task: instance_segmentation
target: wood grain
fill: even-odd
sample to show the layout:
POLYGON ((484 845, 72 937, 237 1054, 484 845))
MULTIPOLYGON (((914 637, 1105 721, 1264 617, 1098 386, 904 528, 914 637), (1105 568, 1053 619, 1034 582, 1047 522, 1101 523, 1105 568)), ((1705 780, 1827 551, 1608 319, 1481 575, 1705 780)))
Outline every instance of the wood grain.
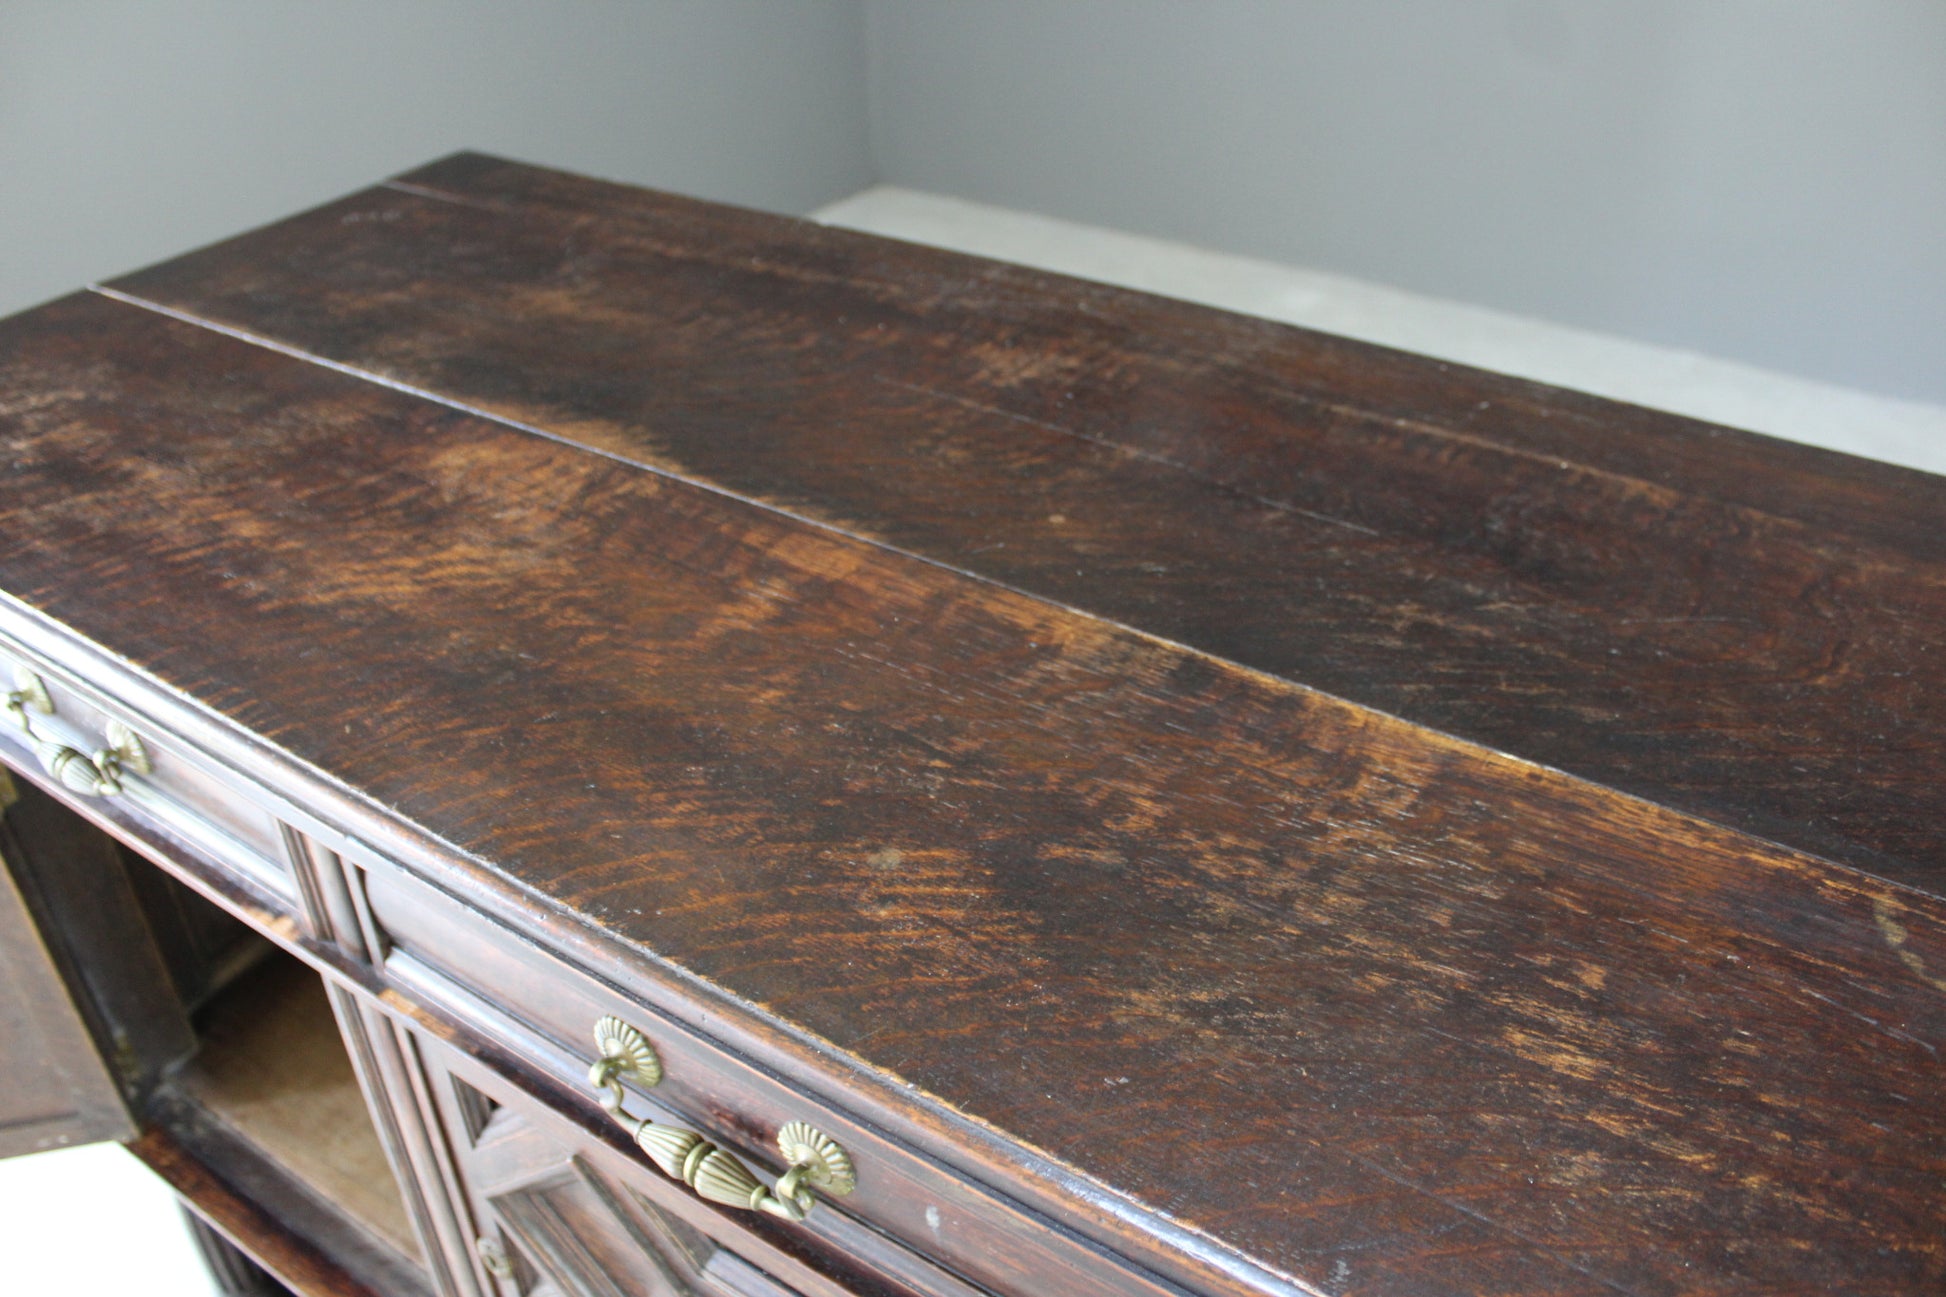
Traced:
POLYGON ((293 958, 271 958, 211 1005, 202 1024, 202 1050, 175 1082, 183 1094, 405 1258, 421 1259, 421 1250, 339 1034, 322 981, 293 958))
POLYGON ((163 1128, 151 1126, 129 1145, 132 1152, 174 1190, 205 1222, 299 1297, 384 1297, 348 1273, 317 1246, 225 1180, 163 1128))
POLYGON ((1946 890, 1946 566, 1946 484, 1942 479, 1180 303, 778 218, 463 155, 286 223, 117 282, 114 291, 817 520, 1225 658, 1935 892, 1946 890))
MULTIPOLYGON (((250 729, 615 942, 675 965, 852 1054, 881 1075, 1063 1160, 1107 1192, 1328 1292, 1910 1293, 1946 1283, 1946 1114, 1938 1103, 1946 1014, 1946 920, 1938 899, 767 509, 96 296, 68 299, 0 328, 0 587, 250 729)), ((1917 556, 1885 568, 1923 587, 1917 556)))
POLYGON ((200 1216, 185 1206, 181 1213, 192 1240, 216 1284, 216 1290, 220 1297, 285 1297, 290 1291, 200 1216))
MULTIPOLYGON (((39 934, 3 943, 24 965, 9 973, 45 1010, 79 1011, 85 1030, 79 1056, 57 1047, 47 1057, 69 1073, 62 1100, 82 1104, 101 1103, 112 1117, 94 1138, 126 1138, 135 1132, 128 1119, 162 1077, 194 1051, 195 1038, 173 979, 152 935, 152 922, 128 860, 113 840, 95 829, 24 775, 12 780, 19 799, 6 811, 0 837, 11 885, 25 902, 39 934), (43 944, 66 992, 50 990, 25 965, 43 944), (98 1095, 93 1078, 105 1068, 110 1092, 98 1095)), ((22 1060, 12 1058, 1 1072, 13 1085, 23 1080, 22 1060)), ((50 1030, 46 1043, 62 1046, 66 1034, 50 1030)))
POLYGON ((20 804, 37 793, 30 784, 16 784, 6 766, 0 766, 0 1072, 7 1080, 0 1092, 0 1158, 133 1135, 134 1130, 119 1080, 105 1060, 89 1019, 66 975, 71 971, 40 927, 46 914, 37 915, 27 896, 35 880, 28 857, 67 845, 71 838, 35 833, 21 822, 32 817, 32 802, 24 813, 20 804))

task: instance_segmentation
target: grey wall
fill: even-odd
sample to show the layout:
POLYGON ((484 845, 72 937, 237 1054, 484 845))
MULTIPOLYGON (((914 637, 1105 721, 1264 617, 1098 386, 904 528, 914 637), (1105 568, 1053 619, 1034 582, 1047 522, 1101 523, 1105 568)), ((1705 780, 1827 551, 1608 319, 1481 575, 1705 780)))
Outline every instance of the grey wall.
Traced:
POLYGON ((1899 395, 1946 402, 1946 1, 1933 0, 710 0, 0 0, 0 314, 313 203, 461 146, 775 210, 803 211, 880 180, 1260 255, 1899 395))
POLYGON ((758 207, 800 211, 869 185, 862 13, 855 0, 307 0, 0 0, 0 314, 318 202, 463 146, 758 207))
POLYGON ((1706 352, 1882 392, 1946 402, 1946 2, 1926 0, 1137 0, 868 0, 874 157, 884 181, 1349 273, 1403 287, 1706 352))

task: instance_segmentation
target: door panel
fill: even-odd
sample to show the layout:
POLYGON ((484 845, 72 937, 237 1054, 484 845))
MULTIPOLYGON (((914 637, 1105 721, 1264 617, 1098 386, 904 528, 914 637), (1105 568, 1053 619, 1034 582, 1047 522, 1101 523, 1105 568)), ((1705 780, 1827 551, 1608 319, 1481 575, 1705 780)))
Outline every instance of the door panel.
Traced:
POLYGON ((8 771, 0 766, 0 886, 0 1157, 102 1140, 131 1138, 136 1132, 117 1087, 27 905, 16 879, 26 852, 12 821, 20 794, 8 771))
POLYGON ((535 1127, 514 1108, 501 1105, 429 1060, 429 1089, 481 1240, 481 1253, 501 1297, 795 1297, 795 1293, 703 1232, 672 1216, 535 1127))

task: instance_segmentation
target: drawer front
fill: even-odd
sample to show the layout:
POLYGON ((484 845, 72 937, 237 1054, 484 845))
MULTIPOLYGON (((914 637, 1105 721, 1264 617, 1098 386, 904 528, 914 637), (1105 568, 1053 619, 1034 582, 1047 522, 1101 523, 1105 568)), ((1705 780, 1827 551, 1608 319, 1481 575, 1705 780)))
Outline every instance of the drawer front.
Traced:
MULTIPOLYGON (((841 1199, 822 1195, 802 1223, 786 1224, 752 1212, 715 1209, 730 1225, 746 1220, 767 1237, 789 1236, 883 1277, 889 1290, 968 1297, 977 1291, 1085 1296, 1180 1293, 1147 1272, 1135 1269, 1006 1197, 894 1141, 872 1126, 810 1096, 683 1022, 572 965, 429 886, 389 867, 377 867, 365 879, 365 894, 385 943, 384 970, 395 992, 463 1022, 482 1039, 550 1078, 581 1121, 607 1122, 590 1086, 594 1026, 609 1015, 638 1027, 656 1050, 662 1074, 659 1084, 626 1086, 628 1113, 688 1128, 735 1155, 767 1186, 785 1170, 776 1139, 787 1123, 809 1123, 840 1145, 856 1170, 856 1190, 841 1199)), ((645 1174, 657 1175, 639 1151, 633 1155, 645 1174)))
POLYGON ((0 737, 22 769, 36 770, 79 802, 103 802, 102 811, 109 819, 131 818, 238 876, 254 890, 283 902, 285 910, 296 908, 297 891, 278 821, 243 790, 242 780, 135 719, 105 695, 0 644, 0 690, 11 702, 0 722, 0 737))
POLYGON ((421 1072, 431 1120, 447 1153, 457 1199, 473 1237, 477 1280, 486 1292, 512 1297, 540 1291, 582 1294, 654 1294, 658 1297, 809 1297, 744 1256, 705 1213, 683 1212, 684 1203, 651 1177, 575 1131, 481 1065, 423 1035, 407 1032, 421 1072))

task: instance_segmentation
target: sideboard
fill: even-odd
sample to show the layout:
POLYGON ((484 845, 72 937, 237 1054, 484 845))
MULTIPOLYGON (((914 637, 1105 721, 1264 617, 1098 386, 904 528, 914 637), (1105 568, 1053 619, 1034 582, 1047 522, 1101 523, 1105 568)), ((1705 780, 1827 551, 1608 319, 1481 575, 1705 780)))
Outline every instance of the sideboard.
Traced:
POLYGON ((233 1291, 587 1297, 633 1294, 1912 1294, 1946 1289, 1946 480, 1098 284, 467 154, 0 323, 0 758, 4 758, 0 1149, 122 1138, 179 1192, 233 1291))

